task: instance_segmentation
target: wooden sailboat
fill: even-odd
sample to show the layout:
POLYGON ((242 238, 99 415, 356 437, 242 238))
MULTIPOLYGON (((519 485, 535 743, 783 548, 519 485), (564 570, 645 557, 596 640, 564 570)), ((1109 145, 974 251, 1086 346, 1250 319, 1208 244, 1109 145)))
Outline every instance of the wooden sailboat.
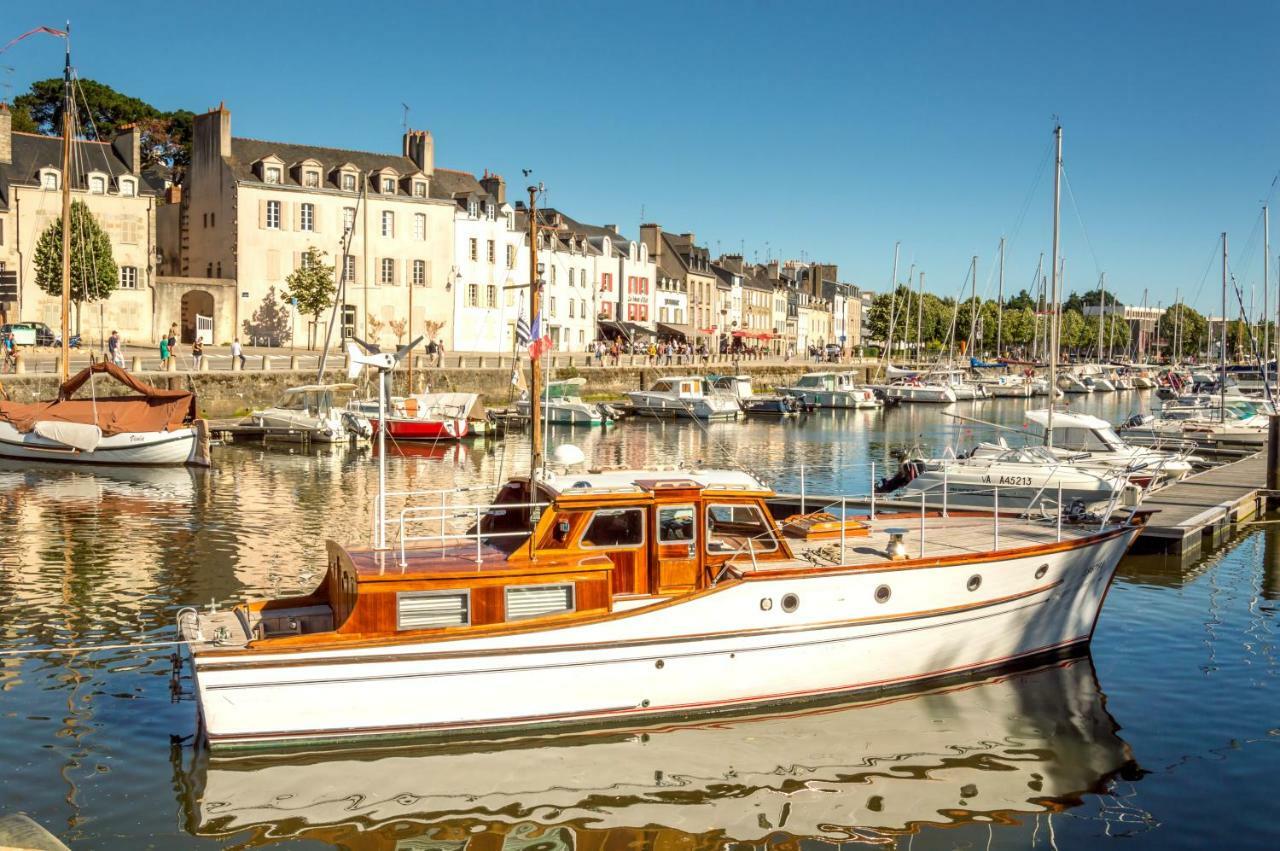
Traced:
MULTIPOLYGON (((177 626, 188 648, 205 738, 215 747, 412 735, 519 735, 542 727, 595 725, 710 713, 914 683, 1005 666, 1088 643, 1117 564, 1147 515, 1134 511, 1124 523, 1035 520, 982 512, 924 511, 853 518, 839 497, 829 500, 830 512, 795 517, 769 486, 747 472, 692 467, 578 471, 580 451, 558 448, 551 471, 543 462, 538 358, 531 348, 533 445, 530 473, 507 481, 491 504, 475 504, 457 490, 427 493, 388 520, 381 466, 373 547, 328 543, 325 579, 306 596, 247 602, 226 610, 183 610, 177 626)), ((531 313, 538 311, 536 191, 530 189, 531 313)))

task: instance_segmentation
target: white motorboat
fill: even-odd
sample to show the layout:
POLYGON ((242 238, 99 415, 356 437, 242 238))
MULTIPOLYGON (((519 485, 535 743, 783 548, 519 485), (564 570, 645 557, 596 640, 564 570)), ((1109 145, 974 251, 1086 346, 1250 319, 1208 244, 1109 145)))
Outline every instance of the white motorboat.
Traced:
POLYGON ((1081 379, 1085 385, 1089 387, 1091 392, 1113 392, 1117 389, 1111 380, 1101 375, 1084 375, 1081 379))
POLYGON ((1058 376, 1058 388, 1063 392, 1067 394, 1079 394, 1090 393, 1094 391, 1094 387, 1091 381, 1087 381, 1085 377, 1070 373, 1065 373, 1058 376))
POLYGON ((955 388, 945 383, 929 381, 917 378, 899 380, 885 386, 883 390, 886 399, 904 402, 946 404, 957 402, 957 394, 955 388))
POLYGON ((819 408, 860 409, 880 408, 884 402, 877 396, 874 389, 860 382, 857 374, 852 372, 827 372, 808 372, 798 380, 795 385, 777 388, 780 393, 796 397, 819 408))
POLYGON ((847 844, 854 824, 861 842, 888 845, 905 833, 927 840, 926 824, 945 837, 966 826, 986 832, 998 812, 1004 832, 1018 819, 1031 825, 1137 765, 1106 704, 1087 656, 895 697, 718 718, 714 723, 672 722, 585 735, 541 736, 489 745, 382 747, 272 754, 193 750, 190 765, 177 765, 173 782, 189 829, 203 837, 271 836, 271 841, 307 840, 326 847, 349 845, 354 824, 362 837, 393 835, 398 848, 468 851, 628 848, 649 851, 673 848, 776 847, 784 826, 787 848, 847 844), (979 795, 956 796, 963 789, 979 790, 979 795))
POLYGON ((349 399, 338 400, 339 395, 348 397, 356 388, 356 384, 346 383, 306 385, 287 389, 271 407, 251 413, 247 419, 248 424, 277 432, 282 436, 291 436, 319 443, 337 443, 371 436, 372 428, 369 420, 361 414, 346 408, 349 399))
POLYGON ((1253 449, 1264 446, 1268 438, 1270 418, 1273 408, 1265 401, 1227 395, 1225 405, 1220 397, 1215 404, 1204 406, 1194 403, 1182 405, 1167 403, 1160 416, 1136 416, 1121 426, 1120 431, 1129 439, 1161 444, 1189 442, 1208 447, 1253 449))
MULTIPOLYGON (((1126 443, 1108 421, 1093 416, 1054 410, 1052 452, 1063 462, 1082 469, 1123 474, 1133 483, 1147 490, 1180 480, 1191 474, 1193 468, 1185 453, 1174 453, 1126 443)), ((1044 410, 1026 411, 1026 419, 1043 431, 1048 426, 1048 412, 1044 410)), ((973 456, 993 456, 1009 449, 1002 444, 982 444, 974 451, 973 456)))
POLYGON ((999 447, 964 457, 948 453, 939 458, 908 460, 902 464, 897 474, 881 482, 877 489, 900 500, 919 502, 934 508, 978 508, 1010 511, 1107 513, 1118 506, 1133 507, 1139 500, 1141 492, 1122 475, 1082 468, 1060 458, 1045 446, 999 447))
MULTIPOLYGON (((587 380, 581 376, 568 379, 547 382, 542 402, 542 414, 550 424, 579 425, 600 425, 608 419, 600 405, 586 402, 581 398, 581 390, 587 380)), ((516 401, 517 412, 528 417, 531 406, 527 397, 516 401)))
POLYGON ((60 386, 57 399, 48 402, 22 403, 0 401, 0 457, 26 461, 51 461, 80 464, 137 466, 190 464, 200 466, 209 465, 207 426, 198 416, 195 395, 185 390, 165 390, 147 385, 111 362, 99 362, 85 368, 60 386), (133 396, 106 396, 107 388, 96 387, 95 376, 107 375, 135 392, 133 396), (77 391, 89 385, 91 398, 73 398, 77 391))
POLYGON ((418 734, 496 734, 717 712, 913 683, 998 666, 1088 643, 1113 573, 1147 515, 1135 511, 1128 522, 1050 523, 1012 517, 887 515, 864 521, 822 515, 773 520, 771 490, 746 472, 648 469, 561 473, 509 481, 493 505, 474 505, 452 490, 427 494, 380 527, 388 549, 348 549, 330 542, 325 580, 303 597, 248 602, 223 610, 180 612, 179 629, 190 655, 204 736, 213 747, 418 734))
POLYGON ((646 391, 631 391, 627 393, 636 415, 669 418, 674 417, 707 420, 735 419, 741 410, 737 399, 713 393, 706 379, 699 376, 662 377, 646 391))
POLYGON ((1008 374, 982 381, 982 385, 987 396, 995 398, 1030 398, 1033 394, 1034 388, 1032 382, 1024 376, 1016 374, 1008 374))

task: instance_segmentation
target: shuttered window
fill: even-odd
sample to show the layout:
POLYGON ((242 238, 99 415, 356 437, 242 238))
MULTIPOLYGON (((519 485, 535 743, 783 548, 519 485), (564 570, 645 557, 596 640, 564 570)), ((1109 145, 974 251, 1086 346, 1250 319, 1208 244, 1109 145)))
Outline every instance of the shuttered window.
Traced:
POLYGON ((508 621, 574 611, 574 587, 572 583, 561 585, 529 586, 508 587, 505 591, 506 617, 508 621))
POLYGON ((406 592, 397 595, 397 629, 404 630, 454 626, 464 626, 469 624, 469 595, 467 591, 449 592, 406 592))

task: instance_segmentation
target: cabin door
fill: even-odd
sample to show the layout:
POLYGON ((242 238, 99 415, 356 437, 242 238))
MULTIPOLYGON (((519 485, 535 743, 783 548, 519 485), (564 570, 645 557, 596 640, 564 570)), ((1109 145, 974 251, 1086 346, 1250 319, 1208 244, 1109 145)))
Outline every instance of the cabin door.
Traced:
POLYGON ((697 505, 690 502, 666 503, 655 504, 654 517, 654 527, 652 539, 655 543, 655 555, 651 568, 651 593, 658 594, 694 590, 698 583, 698 536, 697 505))

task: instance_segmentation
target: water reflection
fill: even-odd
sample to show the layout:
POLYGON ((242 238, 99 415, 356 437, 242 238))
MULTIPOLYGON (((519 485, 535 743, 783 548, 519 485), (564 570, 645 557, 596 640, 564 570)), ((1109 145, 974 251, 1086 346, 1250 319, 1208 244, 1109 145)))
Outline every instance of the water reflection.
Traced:
POLYGON ((1008 676, 974 681, 925 693, 774 714, 492 745, 344 750, 283 756, 231 756, 175 750, 175 770, 188 830, 199 835, 224 836, 246 832, 250 842, 287 837, 316 839, 348 847, 520 850, 531 843, 547 848, 714 848, 738 841, 790 847, 794 839, 886 841, 892 836, 941 826, 960 830, 1027 823, 1077 805, 1082 793, 1105 790, 1116 775, 1135 778, 1141 774, 1108 711, 1089 658, 1083 657, 1008 676))

